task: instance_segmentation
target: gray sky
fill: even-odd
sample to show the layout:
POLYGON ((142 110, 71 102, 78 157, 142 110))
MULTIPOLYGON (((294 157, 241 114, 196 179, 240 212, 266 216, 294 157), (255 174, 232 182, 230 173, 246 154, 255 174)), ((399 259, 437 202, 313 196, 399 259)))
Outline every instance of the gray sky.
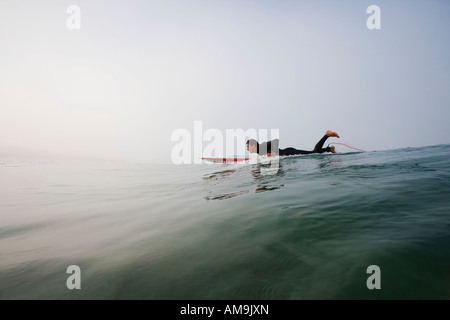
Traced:
POLYGON ((367 151, 450 143, 447 133, 450 110, 450 1, 364 1, 238 0, 116 1, 96 0, 48 1, 0 0, 0 150, 27 148, 71 155, 124 159, 147 162, 168 162, 175 143, 170 140, 174 129, 184 128, 193 133, 194 120, 203 121, 203 130, 210 129, 279 129, 281 147, 311 149, 328 128, 340 133, 340 141, 367 151), (66 27, 67 7, 74 4, 81 8, 81 30, 70 30, 66 27), (381 7, 381 30, 369 30, 366 25, 368 6, 373 4, 381 7))

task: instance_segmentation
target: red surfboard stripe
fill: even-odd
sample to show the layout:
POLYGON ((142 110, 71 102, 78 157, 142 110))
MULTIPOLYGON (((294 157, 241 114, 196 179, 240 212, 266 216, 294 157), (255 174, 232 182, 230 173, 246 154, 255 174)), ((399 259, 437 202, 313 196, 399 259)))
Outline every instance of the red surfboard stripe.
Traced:
POLYGON ((249 158, 218 158, 206 157, 202 157, 202 159, 206 160, 217 161, 228 162, 232 161, 234 162, 241 161, 245 161, 251 159, 249 158))

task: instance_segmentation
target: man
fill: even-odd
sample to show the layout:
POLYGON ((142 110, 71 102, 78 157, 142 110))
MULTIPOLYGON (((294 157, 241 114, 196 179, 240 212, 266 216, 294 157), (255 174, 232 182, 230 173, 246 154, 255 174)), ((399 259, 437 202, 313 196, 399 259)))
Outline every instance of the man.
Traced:
POLYGON ((259 144, 255 139, 251 139, 246 142, 247 146, 247 150, 251 153, 256 153, 260 155, 274 156, 278 154, 280 156, 299 155, 328 152, 335 153, 335 148, 334 146, 323 148, 325 141, 330 137, 335 137, 340 138, 336 132, 328 130, 315 147, 313 151, 299 150, 291 147, 284 149, 278 149, 279 140, 275 139, 270 141, 259 144))

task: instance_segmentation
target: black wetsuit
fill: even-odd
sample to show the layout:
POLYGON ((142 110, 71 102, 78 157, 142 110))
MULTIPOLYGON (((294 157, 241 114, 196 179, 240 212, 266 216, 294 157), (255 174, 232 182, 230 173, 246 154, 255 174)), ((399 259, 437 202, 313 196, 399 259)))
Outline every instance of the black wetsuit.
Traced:
POLYGON ((278 150, 278 154, 281 156, 297 155, 310 154, 318 153, 331 152, 330 147, 323 148, 324 143, 330 136, 324 135, 321 139, 315 146, 314 150, 308 151, 304 150, 300 150, 290 147, 283 149, 278 149, 278 148, 279 140, 275 139, 265 143, 261 143, 258 148, 258 154, 262 155, 266 155, 268 153, 272 152, 272 150, 278 150))

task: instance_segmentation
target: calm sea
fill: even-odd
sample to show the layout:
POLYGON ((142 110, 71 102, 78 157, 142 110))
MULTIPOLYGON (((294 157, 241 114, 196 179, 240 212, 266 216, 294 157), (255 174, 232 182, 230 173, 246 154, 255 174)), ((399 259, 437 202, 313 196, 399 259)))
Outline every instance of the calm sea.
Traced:
POLYGON ((278 174, 262 175, 258 166, 224 165, 157 165, 110 162, 55 161, 12 159, 0 159, 0 299, 349 299, 450 299, 450 145, 362 153, 327 154, 291 157, 281 160, 278 174), (81 290, 69 290, 66 284, 68 277, 67 268, 72 265, 80 267, 81 290), (369 289, 367 283, 372 274, 367 272, 368 266, 380 267, 370 282, 380 284, 380 289, 369 289))

